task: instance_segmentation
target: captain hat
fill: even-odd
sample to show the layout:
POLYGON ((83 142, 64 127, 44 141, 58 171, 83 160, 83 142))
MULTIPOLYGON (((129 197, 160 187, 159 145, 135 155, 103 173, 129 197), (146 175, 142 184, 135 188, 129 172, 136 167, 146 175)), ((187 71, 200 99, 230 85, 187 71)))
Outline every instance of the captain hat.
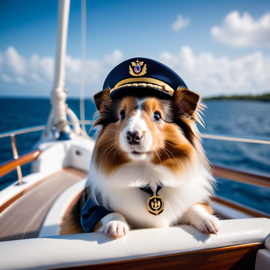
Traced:
POLYGON ((103 87, 103 89, 110 89, 110 95, 113 100, 127 95, 136 96, 154 96, 164 98, 172 98, 176 89, 180 87, 188 89, 186 85, 182 78, 171 69, 165 65, 157 61, 147 58, 137 57, 125 61, 116 66, 109 74, 105 80, 103 87))

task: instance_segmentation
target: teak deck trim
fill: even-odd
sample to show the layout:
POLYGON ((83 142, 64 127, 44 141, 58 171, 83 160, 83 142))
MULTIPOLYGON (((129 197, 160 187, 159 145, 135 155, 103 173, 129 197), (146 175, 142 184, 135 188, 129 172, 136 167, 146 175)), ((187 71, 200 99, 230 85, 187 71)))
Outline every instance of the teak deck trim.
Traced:
POLYGON ((84 270, 89 269, 93 270, 114 269, 118 270, 131 269, 149 270, 152 269, 156 270, 163 269, 202 269, 213 270, 238 269, 253 270, 255 266, 256 253, 260 249, 264 247, 263 243, 250 243, 248 244, 236 245, 212 249, 196 251, 185 253, 146 258, 101 264, 60 268, 62 269, 71 270, 84 270))
POLYGON ((15 195, 15 196, 8 200, 0 206, 0 214, 4 211, 11 205, 15 202, 21 197, 27 193, 29 192, 36 187, 40 185, 47 180, 51 178, 54 174, 59 173, 57 172, 56 172, 52 174, 39 181, 34 183, 30 186, 26 187, 20 192, 15 195))
MULTIPOLYGON (((5 210, 11 205, 15 202, 22 196, 30 191, 41 184, 45 181, 49 179, 55 174, 59 173, 60 172, 56 172, 35 183, 30 186, 27 187, 10 199, 0 206, 0 214, 5 210)), ((68 172, 69 172, 83 178, 87 175, 88 172, 74 167, 68 167, 61 169, 68 172)))
POLYGON ((83 178, 80 173, 71 168, 64 169, 46 178, 34 188, 33 185, 29 191, 22 196, 3 213, 0 215, 0 241, 7 241, 11 240, 33 238, 37 237, 41 226, 48 211, 62 192, 75 183, 83 178))

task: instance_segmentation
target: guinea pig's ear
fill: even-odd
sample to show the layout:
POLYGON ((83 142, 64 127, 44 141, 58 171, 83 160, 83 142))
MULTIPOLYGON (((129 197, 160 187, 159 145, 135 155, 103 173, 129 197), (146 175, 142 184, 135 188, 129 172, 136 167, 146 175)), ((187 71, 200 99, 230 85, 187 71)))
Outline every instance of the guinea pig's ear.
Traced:
POLYGON ((201 96, 187 89, 179 88, 175 91, 173 99, 174 110, 175 114, 179 116, 182 115, 187 115, 191 117, 192 117, 195 112, 201 96))
POLYGON ((112 103, 112 101, 110 95, 110 91, 109 89, 105 89, 94 95, 94 101, 97 108, 99 112, 100 112, 106 108, 106 107, 112 103))
POLYGON ((94 101, 99 113, 99 117, 96 119, 91 128, 91 129, 96 126, 99 125, 101 125, 105 127, 107 125, 111 122, 115 122, 117 120, 117 116, 115 121, 115 119, 114 113, 113 115, 112 112, 112 100, 110 96, 110 89, 105 89, 94 95, 94 101))

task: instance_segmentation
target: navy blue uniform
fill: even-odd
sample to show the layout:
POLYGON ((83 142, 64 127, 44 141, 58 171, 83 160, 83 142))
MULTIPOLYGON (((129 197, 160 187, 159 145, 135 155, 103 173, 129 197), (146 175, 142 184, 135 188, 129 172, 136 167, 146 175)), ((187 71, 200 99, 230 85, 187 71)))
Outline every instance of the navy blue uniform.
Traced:
POLYGON ((87 199, 82 209, 81 210, 81 224, 84 231, 85 232, 91 232, 96 224, 105 216, 110 213, 112 212, 110 211, 109 211, 105 208, 97 205, 91 198, 87 198, 87 199))

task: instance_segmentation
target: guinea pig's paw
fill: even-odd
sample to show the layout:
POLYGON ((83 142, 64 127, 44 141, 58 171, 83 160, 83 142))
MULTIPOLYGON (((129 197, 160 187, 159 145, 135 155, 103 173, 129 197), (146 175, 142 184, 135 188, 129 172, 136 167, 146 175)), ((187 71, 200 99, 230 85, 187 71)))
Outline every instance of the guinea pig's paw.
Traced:
POLYGON ((194 226, 200 231, 205 233, 216 234, 217 234, 220 229, 220 221, 215 216, 209 215, 207 218, 199 220, 198 219, 195 223, 194 221, 194 226))
POLYGON ((128 225, 124 222, 115 220, 111 221, 110 221, 104 226, 104 230, 103 232, 109 236, 116 238, 119 238, 124 236, 128 233, 129 229, 128 225))

